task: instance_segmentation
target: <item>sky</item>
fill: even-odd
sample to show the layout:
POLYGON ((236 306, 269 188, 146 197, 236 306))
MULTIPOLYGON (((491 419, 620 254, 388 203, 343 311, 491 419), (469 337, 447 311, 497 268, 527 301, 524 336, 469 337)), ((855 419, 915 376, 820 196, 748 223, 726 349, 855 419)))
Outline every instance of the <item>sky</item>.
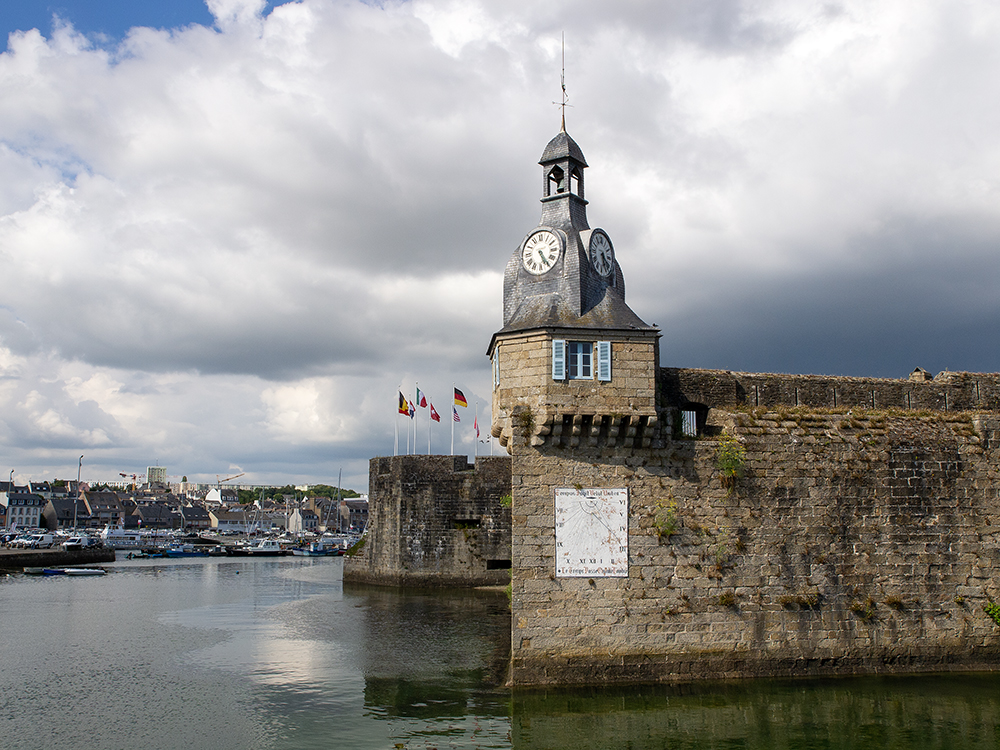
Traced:
MULTIPOLYGON (((540 152, 559 128, 560 38, 565 34, 567 129, 587 156, 588 217, 612 237, 633 311, 660 329, 663 366, 904 378, 917 366, 933 371, 1000 371, 1000 6, 976 0, 791 1, 414 0, 410 2, 198 0, 5 0, 0 17, 7 44, 0 58, 0 470, 19 481, 74 477, 82 454, 84 480, 102 481, 164 465, 170 477, 210 482, 242 472, 246 483, 336 483, 365 492, 369 457, 394 453, 397 390, 420 386, 444 418, 431 435, 433 453, 450 452, 451 389, 455 383, 470 400, 456 431, 456 453, 473 454, 475 403, 486 435, 491 391, 486 345, 501 324, 502 274, 506 261, 540 218, 540 152)), ((416 445, 426 453, 427 417, 420 411, 416 445)))

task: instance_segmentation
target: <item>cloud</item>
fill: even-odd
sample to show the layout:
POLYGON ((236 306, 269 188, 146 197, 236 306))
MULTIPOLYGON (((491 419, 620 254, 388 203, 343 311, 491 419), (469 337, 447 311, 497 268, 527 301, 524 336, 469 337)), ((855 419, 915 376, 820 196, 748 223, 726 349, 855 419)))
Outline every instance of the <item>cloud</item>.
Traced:
MULTIPOLYGON (((900 376, 914 367, 996 370, 992 281, 998 269, 1000 142, 996 97, 998 11, 983 1, 945 8, 934 2, 720 3, 420 1, 375 3, 305 0, 266 10, 261 0, 209 0, 215 27, 134 28, 116 47, 86 38, 67 21, 46 38, 35 30, 13 33, 0 60, 0 278, 0 343, 8 364, 0 384, 3 440, 23 471, 67 472, 85 448, 105 475, 158 459, 174 473, 207 476, 237 466, 259 481, 328 480, 343 459, 362 490, 366 457, 393 450, 395 388, 416 379, 438 396, 458 381, 487 404, 490 392, 485 347, 500 322, 501 271, 517 243, 539 220, 537 156, 558 127, 562 36, 565 31, 569 129, 588 156, 589 221, 611 233, 636 313, 663 328, 663 364, 900 376)), ((437 448, 451 442, 449 424, 432 436, 437 448)), ((473 447, 460 431, 459 450, 473 447)))

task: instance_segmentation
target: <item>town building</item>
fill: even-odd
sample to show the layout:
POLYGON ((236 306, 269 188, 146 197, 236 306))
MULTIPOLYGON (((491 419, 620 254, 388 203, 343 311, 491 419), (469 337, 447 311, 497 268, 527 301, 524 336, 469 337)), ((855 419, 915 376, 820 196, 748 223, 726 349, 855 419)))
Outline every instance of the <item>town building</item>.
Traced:
MULTIPOLYGON (((13 492, 8 488, 1 501, 7 509, 6 528, 39 528, 42 524, 42 512, 48 502, 40 496, 24 491, 18 491, 17 487, 13 492)), ((19 489, 27 490, 27 486, 19 489)))

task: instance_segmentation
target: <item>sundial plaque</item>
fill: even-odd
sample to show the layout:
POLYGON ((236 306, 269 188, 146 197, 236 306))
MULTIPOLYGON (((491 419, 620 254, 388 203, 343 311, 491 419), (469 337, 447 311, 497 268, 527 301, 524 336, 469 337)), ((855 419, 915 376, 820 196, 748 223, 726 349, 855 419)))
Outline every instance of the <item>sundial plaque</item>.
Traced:
POLYGON ((628 489, 588 489, 556 488, 555 496, 556 576, 561 577, 628 577, 628 489))

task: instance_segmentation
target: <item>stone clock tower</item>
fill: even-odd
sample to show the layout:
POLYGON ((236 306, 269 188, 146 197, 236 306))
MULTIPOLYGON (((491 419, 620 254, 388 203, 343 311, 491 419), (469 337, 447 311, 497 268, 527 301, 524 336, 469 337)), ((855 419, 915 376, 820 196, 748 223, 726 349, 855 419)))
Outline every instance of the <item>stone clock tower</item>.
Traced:
POLYGON ((624 278, 609 233, 588 225, 584 173, 588 165, 578 144, 562 129, 546 146, 539 162, 542 169, 541 222, 522 239, 507 264, 504 278, 503 327, 492 338, 488 352, 493 364, 493 434, 512 453, 511 438, 518 433, 531 445, 647 444, 657 430, 656 393, 659 330, 643 322, 626 304, 624 278))

